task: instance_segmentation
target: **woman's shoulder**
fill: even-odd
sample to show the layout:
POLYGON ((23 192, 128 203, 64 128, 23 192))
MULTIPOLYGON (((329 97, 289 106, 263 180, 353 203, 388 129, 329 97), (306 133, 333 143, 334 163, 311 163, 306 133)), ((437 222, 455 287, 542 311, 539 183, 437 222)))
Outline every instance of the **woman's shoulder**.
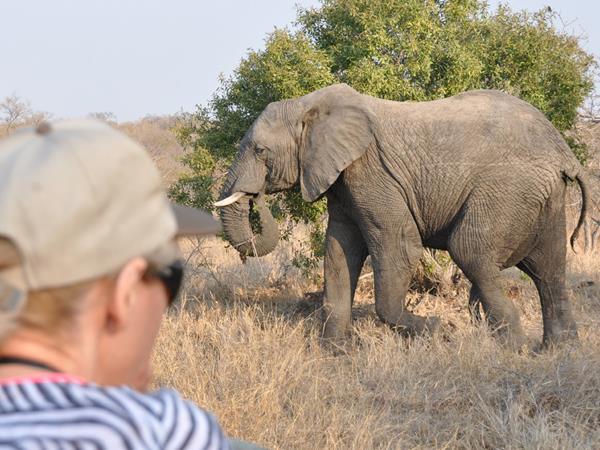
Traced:
POLYGON ((25 417, 21 414, 13 414, 27 412, 27 423, 41 420, 53 422, 55 426, 65 429, 65 420, 71 420, 76 424, 93 423, 95 428, 106 428, 106 435, 113 431, 125 437, 133 443, 155 443, 159 443, 159 448, 227 448, 227 441, 219 425, 212 415, 190 402, 183 399, 178 392, 171 389, 162 389, 148 393, 142 393, 127 387, 104 387, 75 380, 52 380, 23 380, 19 382, 5 383, 0 386, 0 427, 25 417))

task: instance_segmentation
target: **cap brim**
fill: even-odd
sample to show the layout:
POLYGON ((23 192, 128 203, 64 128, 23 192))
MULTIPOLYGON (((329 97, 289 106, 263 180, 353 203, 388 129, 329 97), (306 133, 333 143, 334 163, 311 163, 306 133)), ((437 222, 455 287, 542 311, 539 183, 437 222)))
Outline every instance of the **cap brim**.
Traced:
POLYGON ((179 236, 191 236, 214 235, 221 231, 221 224, 208 213, 204 211, 171 203, 171 207, 176 218, 178 229, 176 235, 179 236))

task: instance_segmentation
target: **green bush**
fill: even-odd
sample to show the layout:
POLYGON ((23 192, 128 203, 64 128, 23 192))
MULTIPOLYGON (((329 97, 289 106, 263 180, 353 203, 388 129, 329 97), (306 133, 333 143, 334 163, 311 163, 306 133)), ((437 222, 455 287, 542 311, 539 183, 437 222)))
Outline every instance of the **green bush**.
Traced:
MULTIPOLYGON (((270 102, 300 96, 336 82, 346 82, 360 92, 392 100, 428 100, 446 97, 470 89, 483 88, 500 89, 530 102, 543 112, 563 134, 573 128, 578 109, 593 87, 592 74, 595 64, 593 57, 581 49, 577 38, 555 27, 557 16, 546 7, 538 12, 512 11, 505 5, 492 12, 485 1, 475 0, 322 0, 321 7, 299 11, 295 30, 277 30, 268 36, 264 50, 250 51, 230 77, 221 79, 221 85, 208 105, 198 108, 178 129, 179 139, 189 152, 184 162, 191 170, 171 188, 171 195, 177 201, 209 209, 236 151, 236 146, 254 120, 270 102)), ((305 204, 296 191, 273 197, 271 206, 277 216, 315 225, 313 235, 319 235, 325 203, 305 204)), ((583 163, 586 158, 586 150, 577 139, 569 139, 574 152, 583 163)), ((320 244, 313 238, 316 254, 320 244)))

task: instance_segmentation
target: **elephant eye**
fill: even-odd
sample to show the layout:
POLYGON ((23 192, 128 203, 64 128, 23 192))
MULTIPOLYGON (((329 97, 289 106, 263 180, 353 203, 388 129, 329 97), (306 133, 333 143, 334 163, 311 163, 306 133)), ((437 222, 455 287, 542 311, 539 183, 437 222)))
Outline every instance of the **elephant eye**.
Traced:
POLYGON ((265 154, 266 150, 265 148, 260 146, 256 146, 255 149, 256 154, 260 156, 261 156, 265 154))

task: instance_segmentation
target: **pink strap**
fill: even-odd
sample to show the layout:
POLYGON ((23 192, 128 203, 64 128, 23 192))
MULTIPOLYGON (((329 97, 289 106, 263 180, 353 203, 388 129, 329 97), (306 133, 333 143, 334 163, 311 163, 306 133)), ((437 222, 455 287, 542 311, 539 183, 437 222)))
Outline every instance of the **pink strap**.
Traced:
POLYGON ((60 383, 64 383, 85 384, 84 380, 75 376, 66 374, 49 372, 42 372, 30 375, 11 377, 0 379, 0 385, 32 383, 42 383, 47 382, 60 383))

